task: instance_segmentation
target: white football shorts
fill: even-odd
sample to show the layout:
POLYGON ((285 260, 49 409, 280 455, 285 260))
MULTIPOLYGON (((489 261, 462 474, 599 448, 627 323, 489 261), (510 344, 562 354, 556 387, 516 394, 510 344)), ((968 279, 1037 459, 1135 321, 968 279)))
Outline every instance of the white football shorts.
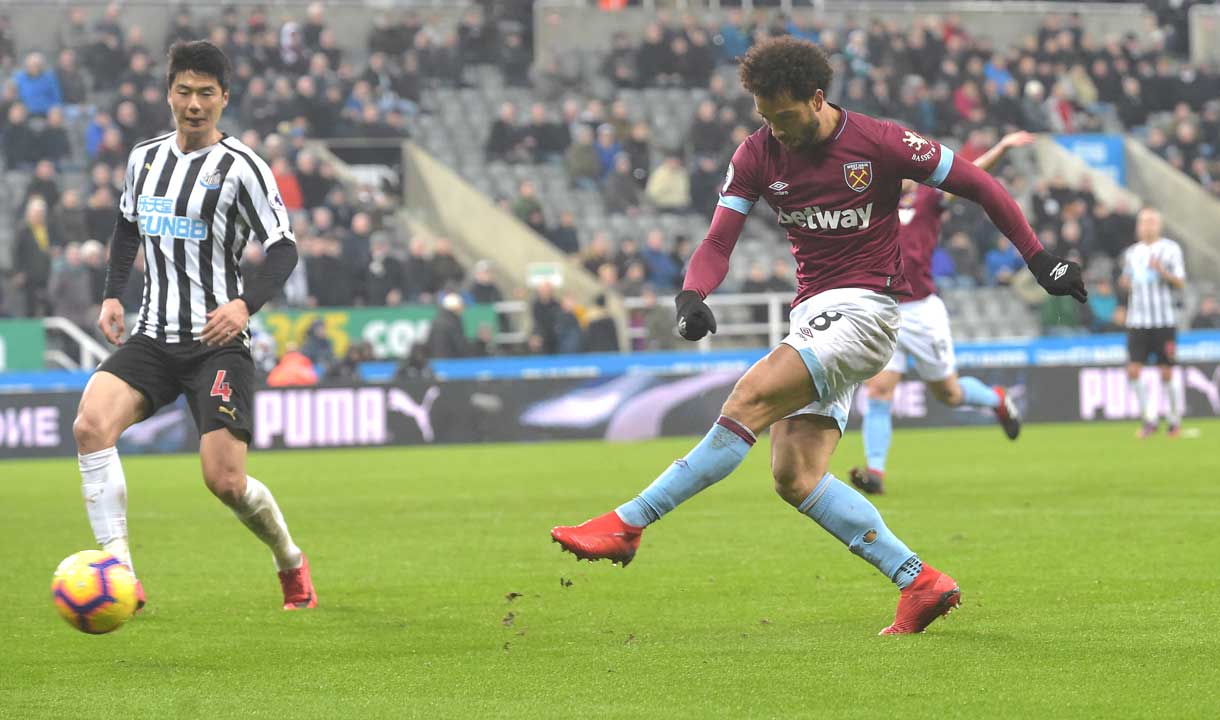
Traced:
POLYGON ((841 288, 827 291, 807 299, 794 308, 791 314, 790 334, 782 341, 799 352, 809 371, 820 399, 790 415, 813 414, 835 418, 842 432, 845 428, 854 391, 860 383, 874 376, 884 368, 895 350, 900 322, 898 303, 890 296, 859 288, 841 288))
POLYGON ((897 348, 885 369, 902 374, 908 371, 908 361, 913 367, 915 375, 924 382, 934 382, 943 380, 956 372, 955 354, 947 309, 942 299, 934 294, 921 300, 900 304, 901 328, 898 334, 897 348))

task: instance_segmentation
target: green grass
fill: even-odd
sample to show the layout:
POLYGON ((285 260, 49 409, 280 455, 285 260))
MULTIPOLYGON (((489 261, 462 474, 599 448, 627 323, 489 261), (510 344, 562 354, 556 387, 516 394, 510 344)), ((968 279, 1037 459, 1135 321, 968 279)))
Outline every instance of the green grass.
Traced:
MULTIPOLYGON (((771 493, 766 446, 755 450, 736 474, 651 529, 630 569, 577 563, 548 541, 551 525, 581 521, 630 496, 691 444, 689 438, 623 445, 592 443, 254 454, 250 470, 274 490, 297 538, 311 558, 322 607, 309 613, 282 613, 270 556, 201 485, 195 457, 129 458, 130 526, 137 569, 151 597, 149 611, 109 637, 77 634, 55 615, 47 587, 60 558, 92 545, 73 461, 0 462, 0 588, 0 717, 301 718, 436 717, 859 717, 1216 717, 1220 708, 1219 558, 1220 554, 1220 422, 1198 422, 1199 439, 1134 441, 1132 424, 1032 426, 1012 445, 995 428, 897 432, 887 495, 877 503, 890 526, 929 562, 952 573, 963 587, 964 607, 920 637, 877 638, 891 618, 897 593, 880 575, 771 493)), ((846 437, 833 466, 841 478, 860 455, 859 434, 846 437)))

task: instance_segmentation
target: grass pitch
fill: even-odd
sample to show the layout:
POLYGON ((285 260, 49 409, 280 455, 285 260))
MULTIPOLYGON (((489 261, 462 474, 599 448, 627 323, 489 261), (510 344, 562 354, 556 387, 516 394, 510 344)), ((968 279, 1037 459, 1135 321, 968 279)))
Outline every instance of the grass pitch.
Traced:
MULTIPOLYGON (((1220 422, 1194 422, 1198 439, 1135 441, 1132 423, 1028 427, 1018 444, 1008 443, 997 428, 896 432, 887 495, 876 502, 891 527, 927 561, 953 574, 962 586, 964 607, 920 637, 876 637, 891 618, 898 594, 884 578, 771 493, 765 439, 736 474, 647 531, 640 554, 629 569, 578 563, 549 541, 550 526, 581 521, 628 498, 691 445, 689 438, 624 445, 589 443, 254 454, 250 471, 274 490, 298 541, 310 556, 322 606, 314 612, 283 613, 270 555, 202 486, 195 457, 126 459, 135 566, 149 594, 150 610, 109 637, 77 634, 56 616, 48 592, 52 571, 62 557, 93 545, 72 460, 0 463, 0 588, 0 717, 280 718, 803 717, 1216 717, 1220 712, 1219 564, 1220 550, 1220 422)), ((848 434, 832 468, 841 478, 861 455, 859 434, 848 434)))

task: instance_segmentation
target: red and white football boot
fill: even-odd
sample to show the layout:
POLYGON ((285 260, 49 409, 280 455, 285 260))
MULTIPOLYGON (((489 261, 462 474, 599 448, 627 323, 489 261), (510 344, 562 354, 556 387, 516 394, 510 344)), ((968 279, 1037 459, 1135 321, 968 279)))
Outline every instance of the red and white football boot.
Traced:
POLYGON ((961 605, 961 592, 956 582, 949 576, 925 564, 920 573, 913 582, 901 591, 894 622, 879 633, 883 635, 921 633, 936 619, 946 615, 953 609, 961 605))
POLYGON ((644 528, 627 525, 614 510, 575 526, 556 526, 551 531, 552 539, 580 559, 591 560, 607 559, 614 563, 620 563, 624 568, 632 561, 638 549, 644 528))

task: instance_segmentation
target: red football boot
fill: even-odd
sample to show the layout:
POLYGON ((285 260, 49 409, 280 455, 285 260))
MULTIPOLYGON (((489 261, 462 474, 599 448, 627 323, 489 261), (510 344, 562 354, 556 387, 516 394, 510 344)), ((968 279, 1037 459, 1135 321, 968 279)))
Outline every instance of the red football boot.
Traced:
POLYGON ((1007 437, 1011 440, 1016 440, 1020 432, 1022 420, 1018 409, 1003 387, 995 385, 994 390, 999 397, 1000 403, 994 410, 997 419, 1001 425, 1007 437))
POLYGON ((643 528, 627 525, 613 510, 576 526, 556 526, 551 531, 552 539, 580 559, 591 560, 608 559, 613 563, 618 562, 625 568, 633 559, 639 546, 643 528))
POLYGON ((952 609, 960 605, 961 593, 957 584, 951 577, 936 570, 928 565, 924 565, 921 572, 913 582, 901 591, 894 622, 878 633, 882 635, 920 633, 924 631, 934 620, 949 613, 952 609))
POLYGON ((136 608, 134 613, 140 613, 145 607, 147 605, 145 592, 140 581, 137 578, 135 585, 136 608))
POLYGON ((311 578, 309 565, 307 557, 302 553, 302 565, 298 568, 279 572, 278 574, 284 597, 283 610, 291 610, 313 608, 317 607, 318 601, 311 578))
POLYGON ((870 468, 852 467, 849 472, 849 477, 853 485, 858 489, 868 494, 884 494, 884 472, 870 468))

